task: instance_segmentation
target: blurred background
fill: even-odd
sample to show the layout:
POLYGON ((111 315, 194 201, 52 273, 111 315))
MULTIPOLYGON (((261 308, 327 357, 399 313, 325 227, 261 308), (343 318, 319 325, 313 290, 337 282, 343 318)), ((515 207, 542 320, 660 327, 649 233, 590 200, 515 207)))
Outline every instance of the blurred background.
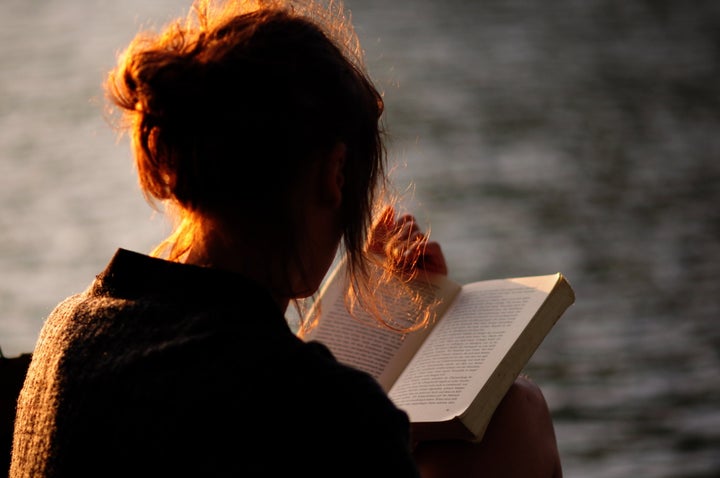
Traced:
MULTIPOLYGON (((367 53, 367 66, 385 95, 390 154, 398 187, 412 186, 406 203, 443 246, 453 278, 462 282, 487 278, 563 272, 574 286, 578 302, 566 313, 536 353, 527 370, 544 391, 554 417, 566 477, 720 477, 720 103, 720 2, 655 0, 477 0, 345 0, 367 53)), ((146 252, 169 230, 163 218, 148 207, 137 188, 126 138, 119 142, 103 118, 102 80, 120 50, 141 27, 164 22, 187 11, 188 0, 2 0, 0 7, 0 346, 7 357, 32 350, 44 318, 59 300, 86 287, 119 246, 146 252)))

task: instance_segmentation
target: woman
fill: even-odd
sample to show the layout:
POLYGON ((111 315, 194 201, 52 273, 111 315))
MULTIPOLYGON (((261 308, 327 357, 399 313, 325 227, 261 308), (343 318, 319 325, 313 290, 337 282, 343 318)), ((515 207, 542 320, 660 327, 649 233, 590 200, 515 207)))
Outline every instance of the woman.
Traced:
POLYGON ((291 301, 314 295, 342 243, 360 301, 372 301, 363 293, 370 247, 385 253, 386 265, 400 275, 422 268, 446 274, 443 252, 421 232, 411 215, 396 218, 391 207, 373 224, 382 201, 386 177, 380 122, 383 101, 363 69, 356 38, 337 5, 323 8, 310 2, 199 2, 185 21, 177 21, 158 34, 142 33, 132 41, 107 80, 107 91, 131 137, 140 184, 148 200, 164 202, 177 220, 173 234, 149 256, 121 249, 87 290, 60 303, 43 327, 18 404, 11 470, 11 477, 91 476, 282 476, 290 473, 311 476, 447 476, 498 472, 504 476, 559 476, 560 467, 548 410, 537 387, 520 379, 498 410, 483 445, 448 442, 412 444, 407 416, 393 405, 369 376, 339 364, 322 344, 301 341, 289 328, 283 314, 291 301), (532 472, 515 467, 516 453, 523 453, 532 472))

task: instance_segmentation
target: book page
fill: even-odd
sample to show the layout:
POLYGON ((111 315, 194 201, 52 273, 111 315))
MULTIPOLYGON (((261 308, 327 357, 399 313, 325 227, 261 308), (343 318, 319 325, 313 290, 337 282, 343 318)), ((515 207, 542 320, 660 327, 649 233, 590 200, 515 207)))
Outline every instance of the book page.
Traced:
POLYGON ((504 356, 543 303, 557 280, 556 275, 529 278, 486 281, 466 285, 393 386, 389 394, 394 403, 406 411, 414 422, 439 421, 446 420, 460 414, 471 402, 502 360, 504 356))
MULTIPOLYGON (((362 370, 373 376, 381 385, 387 391, 415 352, 429 331, 429 327, 409 333, 402 333, 391 330, 374 321, 366 311, 356 310, 356 317, 352 317, 346 308, 345 295, 348 288, 344 270, 341 266, 329 280, 321 294, 320 317, 317 324, 303 339, 308 340, 316 340, 325 344, 340 362, 362 370)), ((434 303, 444 294, 451 297, 460 289, 459 285, 443 277, 435 277, 431 283, 417 282, 417 288, 426 304, 434 303)), ((401 318, 408 316, 408 305, 397 292, 390 287, 378 290, 393 317, 401 318)))

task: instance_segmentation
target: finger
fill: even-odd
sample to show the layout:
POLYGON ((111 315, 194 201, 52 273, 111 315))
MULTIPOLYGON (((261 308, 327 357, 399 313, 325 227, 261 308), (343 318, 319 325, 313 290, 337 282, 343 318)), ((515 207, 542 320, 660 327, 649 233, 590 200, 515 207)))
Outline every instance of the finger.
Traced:
POLYGON ((391 237, 387 240, 407 245, 412 242, 423 236, 422 232, 419 226, 412 216, 407 215, 397 221, 395 230, 391 237))
POLYGON ((396 226, 395 215, 395 209, 391 206, 387 206, 372 224, 368 239, 368 247, 370 251, 377 253, 382 253, 396 226))
POLYGON ((417 222, 414 216, 410 214, 405 214, 399 218, 396 223, 399 229, 405 230, 409 230, 410 232, 419 231, 420 227, 417 222))
POLYGON ((447 275, 448 271, 447 264, 440 244, 434 241, 430 241, 425 244, 424 250, 420 258, 419 265, 421 267, 429 272, 445 275, 447 275))

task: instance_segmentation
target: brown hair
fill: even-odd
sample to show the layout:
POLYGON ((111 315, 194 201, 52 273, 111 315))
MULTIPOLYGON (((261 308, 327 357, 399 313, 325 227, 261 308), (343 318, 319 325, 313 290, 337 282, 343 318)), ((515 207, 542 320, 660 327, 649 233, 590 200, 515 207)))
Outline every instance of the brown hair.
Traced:
POLYGON ((106 81, 106 90, 111 103, 118 107, 131 138, 141 188, 149 202, 163 201, 179 210, 180 220, 173 234, 153 252, 177 261, 187 251, 200 218, 232 212, 250 221, 273 217, 263 226, 276 228, 279 243, 273 249, 287 260, 302 263, 296 248, 302 233, 302 219, 291 210, 294 186, 310 162, 342 141, 346 147, 342 204, 343 240, 351 277, 367 276, 365 241, 378 197, 385 184, 385 156, 380 118, 384 106, 380 95, 365 72, 360 46, 340 4, 332 1, 327 8, 314 1, 224 1, 201 0, 195 3, 188 17, 169 24, 160 33, 142 32, 130 43, 106 81))

